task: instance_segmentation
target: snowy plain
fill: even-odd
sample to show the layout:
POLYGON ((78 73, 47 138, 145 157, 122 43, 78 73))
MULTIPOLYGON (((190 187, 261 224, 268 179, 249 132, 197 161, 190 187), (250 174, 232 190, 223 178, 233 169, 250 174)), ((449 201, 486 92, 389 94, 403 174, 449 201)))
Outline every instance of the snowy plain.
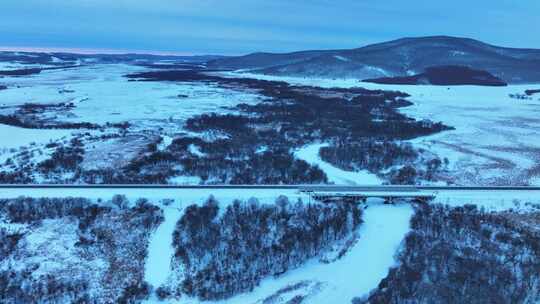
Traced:
POLYGON ((26 77, 3 77, 0 82, 7 85, 10 89, 0 91, 0 106, 14 106, 26 103, 47 104, 68 103, 72 102, 77 106, 59 120, 73 122, 83 121, 98 124, 128 122, 150 129, 157 121, 165 121, 170 120, 180 123, 186 119, 200 113, 216 111, 240 103, 257 103, 261 96, 253 93, 221 88, 211 84, 195 83, 131 81, 123 75, 145 71, 147 68, 124 64, 98 64, 79 67, 75 69, 46 70, 39 74, 26 77))
MULTIPOLYGON (((538 163, 540 152, 540 119, 536 117, 540 110, 540 97, 533 96, 526 100, 512 99, 511 94, 522 94, 525 90, 538 88, 538 85, 513 85, 505 87, 458 86, 428 86, 384 85, 360 82, 355 79, 330 79, 279 77, 245 73, 226 72, 219 75, 287 81, 292 84, 326 87, 362 87, 370 89, 399 90, 412 95, 408 98, 414 105, 399 109, 405 114, 418 120, 427 119, 441 122, 456 129, 429 136, 410 140, 417 148, 424 149, 448 161, 448 173, 440 178, 444 182, 466 185, 538 185, 540 180, 540 167, 538 163)), ((49 104, 72 103, 76 106, 68 111, 54 114, 56 120, 68 122, 89 122, 98 124, 128 122, 132 124, 130 130, 144 132, 152 130, 169 139, 182 132, 182 126, 186 119, 198 114, 216 111, 227 112, 229 107, 242 103, 258 103, 264 98, 256 93, 218 87, 211 84, 193 83, 130 81, 122 75, 148 70, 143 67, 121 64, 95 64, 72 69, 46 70, 40 74, 22 77, 5 77, 0 80, 0 84, 7 85, 10 89, 0 91, 0 107, 8 108, 28 103, 49 104)), ((70 130, 28 130, 1 125, 0 158, 5 161, 11 155, 10 150, 34 142, 43 144, 69 134, 70 130)), ((317 142, 296 151, 297 157, 323 168, 332 182, 348 184, 381 184, 377 177, 366 172, 349 172, 338 169, 320 160, 316 152, 317 142)), ((198 182, 191 177, 180 176, 170 182, 181 184, 198 182)), ((99 143, 94 143, 99 153, 99 143)))
MULTIPOLYGON (((183 125, 187 119, 199 114, 214 112, 226 113, 231 111, 229 108, 241 103, 251 104, 258 103, 263 97, 253 92, 224 88, 208 83, 192 83, 131 81, 123 75, 149 70, 143 67, 125 64, 94 64, 72 68, 45 70, 38 74, 21 77, 7 76, 0 78, 0 84, 8 87, 4 90, 0 90, 0 115, 10 115, 19 107, 25 104, 52 105, 65 104, 73 104, 73 107, 41 114, 51 120, 67 123, 89 123, 101 125, 129 122, 129 132, 140 138, 135 146, 135 139, 129 147, 113 140, 92 142, 88 149, 87 158, 97 160, 85 162, 84 167, 91 168, 104 166, 99 160, 104 155, 119 153, 118 161, 111 164, 119 165, 127 160, 122 159, 137 151, 136 146, 145 146, 151 142, 152 134, 161 136, 166 139, 163 144, 169 143, 176 135, 184 133, 183 125)), ((21 147, 34 143, 36 148, 41 148, 48 143, 81 130, 57 130, 27 129, 0 124, 0 163, 14 157, 21 147)), ((196 182, 191 178, 183 182, 180 177, 172 183, 196 182)), ((94 130, 82 130, 94 134, 94 130)))
POLYGON ((28 129, 0 124, 0 133, 1 137, 0 144, 0 163, 3 163, 15 151, 23 147, 28 148, 32 146, 38 146, 46 144, 52 141, 55 141, 66 138, 71 138, 73 131, 71 130, 50 130, 28 129))

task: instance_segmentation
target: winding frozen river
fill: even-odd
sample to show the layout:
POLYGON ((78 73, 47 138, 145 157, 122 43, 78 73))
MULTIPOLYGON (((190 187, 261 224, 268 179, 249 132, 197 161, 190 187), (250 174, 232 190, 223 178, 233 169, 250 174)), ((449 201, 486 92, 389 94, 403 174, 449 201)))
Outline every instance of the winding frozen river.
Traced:
POLYGON ((296 157, 305 161, 312 165, 315 165, 325 172, 328 178, 328 181, 335 184, 344 185, 381 185, 382 181, 375 175, 365 170, 353 172, 354 171, 347 171, 340 169, 321 159, 319 152, 321 148, 329 146, 327 143, 317 143, 304 146, 304 147, 294 152, 296 157))
POLYGON ((156 289, 164 283, 169 275, 171 267, 171 261, 174 253, 174 249, 172 245, 172 238, 175 226, 183 211, 183 210, 174 206, 163 206, 165 220, 155 231, 152 236, 149 243, 148 254, 145 266, 145 281, 152 285, 156 289))

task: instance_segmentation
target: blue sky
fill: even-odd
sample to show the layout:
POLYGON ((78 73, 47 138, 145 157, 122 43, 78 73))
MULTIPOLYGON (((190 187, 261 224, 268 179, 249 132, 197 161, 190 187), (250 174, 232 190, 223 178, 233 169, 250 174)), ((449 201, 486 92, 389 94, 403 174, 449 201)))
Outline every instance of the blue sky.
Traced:
POLYGON ((421 0, 349 0, 267 0, 41 0, 0 0, 0 47, 23 47, 182 53, 187 54, 240 54, 258 51, 281 52, 308 49, 352 48, 407 36, 448 35, 469 37, 504 46, 540 48, 540 17, 540 0, 455 0, 451 1, 421 0))

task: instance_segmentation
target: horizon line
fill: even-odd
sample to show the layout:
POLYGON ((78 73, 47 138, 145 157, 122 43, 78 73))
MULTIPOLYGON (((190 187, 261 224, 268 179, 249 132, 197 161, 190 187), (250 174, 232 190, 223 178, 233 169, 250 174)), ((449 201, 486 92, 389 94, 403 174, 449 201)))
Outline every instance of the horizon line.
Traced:
POLYGON ((521 47, 505 45, 480 40, 466 36, 450 35, 441 34, 439 35, 434 34, 430 35, 409 36, 407 35, 397 38, 364 44, 351 48, 324 48, 302 49, 274 52, 264 51, 223 52, 205 52, 167 51, 131 49, 99 48, 71 47, 52 47, 30 46, 4 46, 0 45, 0 52, 4 51, 38 53, 68 53, 86 55, 126 55, 130 54, 135 55, 177 56, 242 56, 254 53, 270 53, 281 54, 299 52, 309 50, 344 50, 360 48, 405 39, 416 39, 442 37, 461 39, 468 39, 473 40, 493 46, 507 48, 536 49, 533 47, 521 47))
POLYGON ((0 46, 0 52, 17 52, 40 53, 65 53, 87 55, 128 55, 126 54, 145 55, 170 56, 201 56, 222 55, 220 54, 213 54, 190 52, 164 51, 142 50, 117 49, 111 48, 88 48, 66 47, 43 47, 35 46, 37 47, 29 46, 0 46))

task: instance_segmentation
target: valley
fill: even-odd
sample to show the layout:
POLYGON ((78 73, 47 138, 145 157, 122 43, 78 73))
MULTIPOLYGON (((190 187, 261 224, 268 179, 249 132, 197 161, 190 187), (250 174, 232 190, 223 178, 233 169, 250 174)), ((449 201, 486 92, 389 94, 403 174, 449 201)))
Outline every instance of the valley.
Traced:
POLYGON ((37 75, 4 77, 0 82, 8 88, 0 92, 0 126, 15 138, 2 145, 0 179, 3 183, 198 183, 220 184, 285 183, 412 184, 499 185, 537 185, 540 173, 536 165, 538 148, 530 138, 538 126, 534 115, 540 103, 534 94, 535 85, 510 85, 506 87, 405 85, 385 85, 362 82, 352 79, 297 78, 246 73, 213 71, 187 64, 180 70, 166 62, 157 64, 87 64, 76 68, 47 70, 37 75), (523 94, 527 99, 513 98, 523 94))
POLYGON ((0 185, 55 184, 60 187, 0 188, 0 302, 77 303, 330 303, 403 303, 409 301, 448 303, 536 303, 540 299, 539 234, 540 195, 534 190, 460 191, 436 190, 430 200, 369 198, 364 202, 344 198, 325 202, 287 185, 369 185, 540 186, 538 115, 540 102, 536 51, 495 47, 474 40, 439 36, 392 41, 351 50, 313 51, 278 54, 260 53, 234 57, 209 56, 97 55, 0 52, 0 185), (63 187, 59 185, 259 185, 255 188, 63 187))
MULTIPOLYGON (((263 184, 278 184, 325 183, 329 179, 321 169, 295 157, 294 151, 306 145, 321 142, 334 143, 346 141, 354 143, 403 141, 422 135, 432 134, 450 128, 436 122, 418 121, 400 114, 396 109, 411 104, 406 100, 407 94, 398 91, 368 90, 360 88, 340 89, 325 89, 317 87, 292 86, 284 82, 218 76, 194 70, 140 72, 137 67, 125 67, 125 73, 114 74, 125 66, 81 67, 91 75, 96 68, 101 74, 97 78, 64 82, 74 70, 54 71, 44 83, 34 79, 25 79, 28 83, 23 87, 6 90, 1 116, 10 127, 44 131, 71 130, 60 143, 52 141, 40 146, 30 141, 28 148, 17 152, 4 151, 5 161, 0 179, 5 183, 167 183, 171 181, 196 179, 204 183, 263 184), (39 102, 33 97, 17 104, 15 92, 24 96, 48 96, 39 102), (55 81, 62 81, 64 88, 55 87, 55 81), (113 167, 100 164, 105 158, 113 167), (167 145, 160 144, 167 138, 173 138, 167 145), (133 93, 121 88, 134 87, 133 93), (137 90, 144 91, 146 95, 137 94, 137 90), (172 111, 160 107, 173 107, 172 111), (100 85, 111 87, 100 89, 100 85)), ((410 164, 417 162, 419 167, 437 156, 431 155, 424 158, 413 157, 408 160, 410 164)), ((378 167, 387 169, 403 164, 399 163, 386 163, 371 169, 370 174, 379 175, 378 167)), ((389 179, 400 173, 398 168, 386 173, 389 179)), ((411 176, 400 183, 413 183, 417 176, 411 176)), ((401 145, 396 145, 395 153, 400 154, 401 145)), ((374 162, 382 162, 374 155, 374 162)), ((358 170, 368 170, 361 165, 358 170)), ((35 77, 46 77, 46 73, 35 77)), ((368 154, 376 151, 365 150, 368 154)))

